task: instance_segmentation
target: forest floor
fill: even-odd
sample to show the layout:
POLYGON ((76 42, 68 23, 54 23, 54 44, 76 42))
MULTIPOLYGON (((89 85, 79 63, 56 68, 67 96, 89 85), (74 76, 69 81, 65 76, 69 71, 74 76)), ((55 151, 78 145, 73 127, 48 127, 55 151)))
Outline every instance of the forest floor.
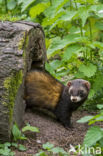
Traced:
POLYGON ((24 120, 25 124, 28 123, 32 126, 35 126, 39 128, 40 132, 41 133, 34 133, 30 132, 25 135, 28 137, 28 140, 27 140, 22 143, 26 146, 27 150, 28 151, 22 152, 16 151, 16 155, 14 156, 35 156, 35 153, 39 152, 42 147, 42 145, 48 142, 49 142, 55 145, 53 146, 58 146, 63 148, 64 150, 68 151, 70 147, 70 144, 74 146, 82 143, 83 141, 83 139, 89 127, 87 123, 83 124, 80 124, 75 121, 79 120, 82 116, 83 117, 87 115, 94 115, 94 113, 89 113, 86 111, 80 111, 80 110, 73 113, 72 119, 73 127, 72 129, 65 129, 60 123, 56 121, 56 119, 42 112, 43 113, 36 111, 37 112, 32 112, 29 110, 25 113, 24 120))

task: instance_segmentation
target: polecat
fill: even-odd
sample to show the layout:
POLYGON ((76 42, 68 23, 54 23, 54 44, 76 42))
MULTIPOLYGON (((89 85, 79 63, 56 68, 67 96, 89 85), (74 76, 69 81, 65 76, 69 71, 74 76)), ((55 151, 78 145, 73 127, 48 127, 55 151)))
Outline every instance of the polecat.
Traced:
POLYGON ((28 72, 26 77, 25 84, 25 96, 27 107, 35 106, 42 107, 46 108, 53 111, 59 121, 66 127, 70 127, 71 125, 71 120, 72 112, 76 110, 79 106, 83 104, 83 103, 87 98, 90 88, 90 84, 88 81, 81 79, 76 79, 71 81, 67 83, 67 86, 65 86, 60 82, 53 77, 47 72, 37 70, 33 70, 35 71, 28 72))

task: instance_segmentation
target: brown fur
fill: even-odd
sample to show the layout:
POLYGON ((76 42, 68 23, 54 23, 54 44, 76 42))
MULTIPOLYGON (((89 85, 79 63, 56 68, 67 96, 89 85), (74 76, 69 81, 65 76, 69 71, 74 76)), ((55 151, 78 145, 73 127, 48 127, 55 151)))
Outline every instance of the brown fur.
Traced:
MULTIPOLYGON (((36 71, 32 71, 34 72, 30 72, 27 74, 25 84, 27 85, 26 88, 28 88, 28 92, 26 90, 26 95, 31 95, 29 96, 31 97, 27 96, 26 99, 26 100, 30 101, 32 99, 32 100, 36 100, 31 102, 31 103, 35 103, 35 105, 39 105, 39 106, 53 109, 57 105, 58 101, 60 98, 60 97, 63 87, 64 86, 50 75, 48 73, 39 71, 40 72, 36 71), (27 93, 29 92, 29 94, 27 93)), ((30 105, 30 102, 29 103, 28 105, 30 105)))

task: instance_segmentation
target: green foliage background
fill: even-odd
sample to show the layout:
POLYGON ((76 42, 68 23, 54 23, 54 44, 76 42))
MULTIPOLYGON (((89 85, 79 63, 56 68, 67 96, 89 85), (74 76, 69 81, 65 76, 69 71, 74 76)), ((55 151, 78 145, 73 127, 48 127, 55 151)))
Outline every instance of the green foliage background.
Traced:
MULTIPOLYGON (((82 78, 91 81, 91 90, 89 95, 89 99, 84 107, 86 109, 92 109, 96 108, 97 103, 101 110, 96 116, 88 116, 83 118, 79 122, 83 123, 89 121, 89 125, 99 121, 103 122, 103 0, 0 0, 0 20, 4 21, 5 20, 15 21, 18 20, 26 20, 40 23, 44 29, 46 37, 46 45, 48 58, 48 62, 45 67, 52 75, 64 83, 65 83, 71 79, 78 78, 82 78)), ((87 144, 88 147, 92 146, 96 147, 97 146, 101 147, 103 152, 103 129, 98 126, 92 126, 88 131, 84 139, 84 144, 87 144)))
POLYGON ((46 69, 55 77, 65 83, 70 79, 79 78, 88 79, 91 83, 91 90, 90 92, 88 106, 92 106, 91 108, 95 107, 97 103, 98 104, 103 104, 103 42, 102 44, 103 38, 103 4, 102 0, 26 0, 28 1, 22 0, 0 0, 0 20, 9 20, 13 21, 18 20, 22 20, 24 19, 29 21, 38 22, 43 26, 46 36, 46 43, 48 59, 48 63, 46 63, 46 69))

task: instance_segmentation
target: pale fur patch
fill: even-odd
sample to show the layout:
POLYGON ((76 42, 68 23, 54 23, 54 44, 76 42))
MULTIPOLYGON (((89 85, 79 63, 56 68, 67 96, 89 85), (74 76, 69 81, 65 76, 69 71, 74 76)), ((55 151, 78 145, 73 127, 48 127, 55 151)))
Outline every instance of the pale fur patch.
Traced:
POLYGON ((71 96, 70 98, 72 102, 77 102, 81 101, 81 97, 79 96, 71 96), (75 99, 76 99, 76 101, 72 101, 75 99))

